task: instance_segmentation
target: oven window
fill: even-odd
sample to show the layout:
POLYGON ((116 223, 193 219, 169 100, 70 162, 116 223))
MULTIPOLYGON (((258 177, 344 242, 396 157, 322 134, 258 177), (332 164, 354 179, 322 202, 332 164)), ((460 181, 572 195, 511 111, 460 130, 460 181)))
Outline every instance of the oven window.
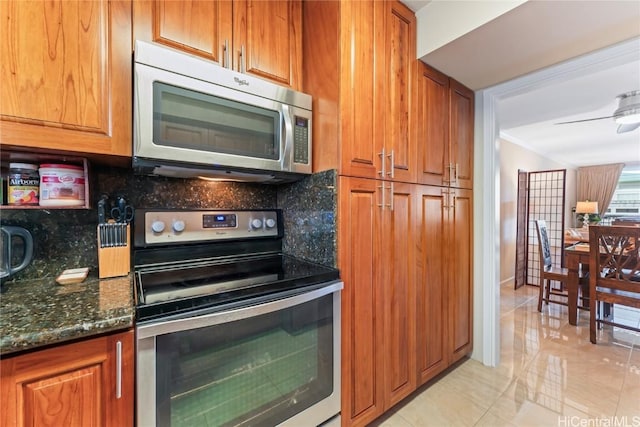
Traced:
POLYGON ((274 111, 169 85, 159 82, 153 82, 154 118, 153 137, 154 143, 158 145, 275 160, 279 159, 279 139, 278 135, 279 113, 274 111))
POLYGON ((333 296, 329 294, 318 299, 279 311, 219 325, 158 336, 156 342, 157 396, 157 426, 224 426, 247 425, 276 425, 329 396, 333 390, 333 296))

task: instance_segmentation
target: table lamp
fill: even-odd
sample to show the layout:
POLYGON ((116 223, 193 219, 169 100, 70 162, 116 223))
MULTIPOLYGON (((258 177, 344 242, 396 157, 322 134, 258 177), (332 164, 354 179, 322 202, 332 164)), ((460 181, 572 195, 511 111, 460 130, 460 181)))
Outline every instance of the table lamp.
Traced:
POLYGON ((589 214, 598 214, 598 204, 599 203, 587 200, 585 201, 578 201, 576 207, 576 213, 583 214, 583 228, 587 228, 589 223, 589 214))

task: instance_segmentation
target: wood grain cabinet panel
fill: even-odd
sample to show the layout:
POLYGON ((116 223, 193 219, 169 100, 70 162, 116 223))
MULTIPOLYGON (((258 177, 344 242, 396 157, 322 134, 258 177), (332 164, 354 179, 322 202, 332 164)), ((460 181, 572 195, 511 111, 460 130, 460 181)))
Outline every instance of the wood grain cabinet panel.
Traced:
POLYGON ((0 17, 6 25, 1 26, 0 61, 2 92, 0 99, 0 132, 3 145, 19 147, 43 148, 53 150, 131 156, 131 3, 127 1, 42 1, 12 0, 0 2, 0 17))
POLYGON ((415 281, 414 230, 415 198, 413 194, 413 185, 358 178, 341 177, 339 183, 339 214, 342 219, 339 226, 339 238, 341 242, 339 249, 341 276, 344 282, 342 327, 343 333, 343 368, 342 419, 344 425, 366 425, 416 389, 415 319, 415 281))
POLYGON ((473 284, 472 279, 473 228, 472 223, 472 190, 430 186, 417 186, 417 193, 420 200, 417 204, 418 237, 417 248, 417 278, 416 289, 417 299, 416 320, 417 364, 418 382, 424 384, 453 363, 470 354, 473 346, 472 325, 473 284))
POLYGON ((416 389, 416 353, 415 310, 416 306, 415 291, 415 259, 414 206, 413 185, 402 183, 387 183, 389 207, 379 208, 382 218, 381 225, 377 232, 381 237, 379 262, 383 267, 384 279, 383 283, 384 297, 382 316, 385 322, 384 339, 384 358, 382 370, 385 377, 385 408, 390 408, 416 389))
POLYGON ((408 182, 416 182, 416 157, 417 148, 413 129, 414 123, 413 100, 415 88, 416 44, 416 19, 414 13, 404 5, 398 2, 386 2, 385 26, 386 48, 385 56, 386 70, 385 88, 387 92, 385 99, 387 104, 384 109, 385 131, 386 138, 384 142, 386 159, 385 178, 397 181, 408 182))
POLYGON ((302 4, 300 0, 266 1, 238 0, 226 0, 208 1, 143 0, 134 2, 134 38, 163 44, 202 57, 234 70, 270 80, 278 84, 300 90, 301 82, 302 56, 302 4))
POLYGON ((416 127, 418 131, 417 141, 418 151, 417 182, 425 184, 472 189, 473 182, 474 92, 436 70, 421 62, 418 66, 418 96, 417 107, 418 123, 416 127))
POLYGON ((424 184, 437 185, 445 185, 449 183, 451 171, 449 157, 449 77, 423 64, 420 63, 417 84, 419 101, 417 106, 418 114, 417 126, 418 132, 417 142, 420 148, 418 155, 418 181, 424 184))
POLYGON ((450 149, 451 163, 454 168, 454 174, 452 186, 460 188, 472 188, 473 180, 473 171, 474 99, 474 92, 451 78, 450 83, 450 100, 449 104, 450 110, 450 149))
POLYGON ((451 248, 448 268, 450 278, 448 282, 449 336, 450 340, 449 347, 451 354, 451 364, 470 353, 473 345, 472 336, 473 329, 472 325, 473 313, 473 280, 472 276, 473 268, 473 214, 472 191, 463 189, 451 189, 451 195, 449 205, 450 216, 449 243, 447 247, 451 248))
POLYGON ((341 220, 339 226, 339 238, 341 242, 339 249, 341 277, 346 285, 342 293, 342 419, 346 423, 356 420, 366 424, 383 413, 383 353, 384 344, 383 339, 384 325, 382 319, 383 285, 379 262, 380 236, 378 232, 380 227, 379 206, 380 191, 374 180, 369 180, 341 177, 339 181, 339 213, 341 220))
POLYGON ((441 187, 419 186, 417 194, 418 200, 417 207, 417 245, 416 266, 417 270, 416 281, 416 334, 418 383, 423 384, 434 377, 448 366, 448 342, 446 334, 448 328, 447 291, 448 276, 445 259, 446 255, 443 249, 447 247, 449 221, 448 198, 448 190, 441 187))
POLYGON ((0 359, 0 389, 3 401, 0 416, 0 427, 29 426, 52 426, 115 427, 132 426, 134 422, 134 346, 133 331, 128 331, 6 358, 0 359))

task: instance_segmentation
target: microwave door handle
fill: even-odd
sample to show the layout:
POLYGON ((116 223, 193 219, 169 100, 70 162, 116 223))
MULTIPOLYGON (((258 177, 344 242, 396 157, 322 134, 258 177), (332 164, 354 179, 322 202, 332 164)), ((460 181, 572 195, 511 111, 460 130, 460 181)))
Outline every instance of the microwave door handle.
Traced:
POLYGON ((289 105, 282 105, 282 131, 280 141, 281 151, 280 153, 281 171, 291 171, 291 160, 293 140, 293 128, 292 117, 289 105))

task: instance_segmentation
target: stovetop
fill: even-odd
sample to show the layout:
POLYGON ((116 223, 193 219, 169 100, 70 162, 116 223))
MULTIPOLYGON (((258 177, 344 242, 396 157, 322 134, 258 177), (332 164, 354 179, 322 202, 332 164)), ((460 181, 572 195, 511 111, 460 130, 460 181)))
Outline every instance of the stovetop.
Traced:
POLYGON ((136 212, 134 264, 136 295, 136 313, 138 321, 191 316, 204 311, 208 312, 253 301, 277 298, 309 290, 339 279, 339 271, 334 268, 313 263, 283 253, 281 245, 283 233, 281 212, 277 210, 259 211, 144 211, 136 212))

